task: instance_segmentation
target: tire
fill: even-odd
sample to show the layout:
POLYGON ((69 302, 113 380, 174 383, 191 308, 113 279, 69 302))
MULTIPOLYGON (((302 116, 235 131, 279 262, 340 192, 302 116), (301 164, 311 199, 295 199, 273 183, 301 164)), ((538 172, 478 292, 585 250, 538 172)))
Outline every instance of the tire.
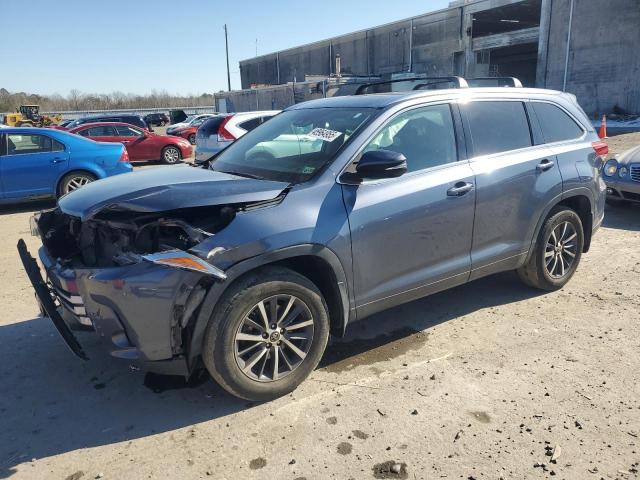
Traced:
POLYGON ((291 270, 280 267, 266 267, 240 279, 226 291, 211 315, 205 334, 202 356, 205 366, 214 379, 231 394, 250 401, 267 401, 290 393, 309 376, 319 363, 327 344, 329 333, 329 318, 327 306, 318 288, 307 278, 291 270), (270 322, 274 317, 280 326, 274 330, 269 324, 265 325, 260 310, 260 304, 264 305, 264 312, 270 322), (290 344, 294 345, 304 357, 295 353, 290 344), (247 342, 238 336, 255 337, 247 342), (273 304, 275 300, 276 308, 273 316, 273 304))
POLYGON ((175 164, 181 161, 182 157, 181 151, 177 146, 170 145, 163 148, 161 154, 161 159, 164 163, 169 164, 175 164))
POLYGON ((60 197, 83 186, 96 180, 97 178, 96 176, 87 172, 71 172, 64 176, 59 185, 58 192, 58 197, 60 197))
POLYGON ((551 211, 544 224, 539 234, 532 253, 527 263, 517 270, 520 279, 527 285, 539 289, 550 291, 561 289, 571 278, 579 265, 584 245, 584 234, 582 222, 576 212, 568 207, 558 206, 551 211))
POLYGON ((187 139, 193 145, 197 144, 196 143, 196 135, 192 133, 192 134, 189 135, 187 139))

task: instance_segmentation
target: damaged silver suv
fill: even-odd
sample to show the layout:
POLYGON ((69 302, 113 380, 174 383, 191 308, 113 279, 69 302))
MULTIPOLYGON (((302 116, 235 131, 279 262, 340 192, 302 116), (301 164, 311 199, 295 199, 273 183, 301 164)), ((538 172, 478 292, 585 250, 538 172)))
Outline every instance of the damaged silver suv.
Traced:
POLYGON ((606 150, 573 96, 553 91, 516 88, 461 88, 332 98, 295 105, 246 135, 200 168, 181 166, 150 169, 95 182, 60 199, 58 208, 38 214, 32 227, 44 242, 39 254, 46 279, 21 240, 18 249, 46 316, 50 317, 71 349, 83 359, 87 356, 71 330, 94 330, 105 340, 112 356, 137 362, 150 371, 188 376, 203 365, 226 390, 248 400, 267 400, 293 391, 319 364, 330 334, 340 336, 351 323, 388 308, 501 271, 516 270, 526 284, 545 290, 559 289, 572 277, 603 218, 606 188, 599 173, 606 150))

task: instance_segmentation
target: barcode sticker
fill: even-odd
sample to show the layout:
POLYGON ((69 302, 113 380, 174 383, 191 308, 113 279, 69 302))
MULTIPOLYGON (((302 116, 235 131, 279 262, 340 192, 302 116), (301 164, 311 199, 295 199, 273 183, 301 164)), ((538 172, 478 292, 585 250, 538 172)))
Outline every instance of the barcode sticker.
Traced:
POLYGON ((333 141, 343 134, 340 132, 327 129, 321 128, 316 128, 311 131, 308 135, 314 138, 329 142, 333 141))

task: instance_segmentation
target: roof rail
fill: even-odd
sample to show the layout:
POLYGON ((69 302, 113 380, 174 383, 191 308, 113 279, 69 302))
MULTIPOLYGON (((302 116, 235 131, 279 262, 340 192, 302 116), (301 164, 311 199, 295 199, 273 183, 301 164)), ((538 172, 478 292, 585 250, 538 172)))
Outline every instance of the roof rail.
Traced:
POLYGON ((424 82, 414 86, 411 90, 418 90, 429 89, 429 88, 439 84, 448 83, 454 84, 454 88, 468 88, 468 83, 464 78, 455 76, 449 76, 445 77, 415 77, 401 78, 384 81, 368 83, 360 85, 357 89, 354 95, 361 95, 365 94, 365 90, 371 87, 396 83, 409 82, 424 82))
POLYGON ((467 80, 470 87, 506 87, 523 88, 521 81, 517 78, 513 77, 478 77, 467 80))

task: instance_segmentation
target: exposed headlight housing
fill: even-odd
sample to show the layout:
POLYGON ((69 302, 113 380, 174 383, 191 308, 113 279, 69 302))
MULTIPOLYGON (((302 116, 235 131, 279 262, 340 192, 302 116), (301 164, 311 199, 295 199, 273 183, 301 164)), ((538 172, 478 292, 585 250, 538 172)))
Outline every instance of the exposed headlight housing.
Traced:
POLYGON ((606 162, 604 168, 604 174, 608 176, 612 176, 615 175, 618 168, 618 163, 615 159, 611 159, 606 162))
POLYGON ((625 177, 627 175, 628 171, 627 167, 621 166, 618 171, 618 175, 621 177, 625 177))
POLYGON ((141 258, 150 262, 162 265, 181 269, 194 271, 212 276, 220 280, 224 280, 228 277, 222 270, 195 256, 180 250, 169 251, 145 255, 141 258))

